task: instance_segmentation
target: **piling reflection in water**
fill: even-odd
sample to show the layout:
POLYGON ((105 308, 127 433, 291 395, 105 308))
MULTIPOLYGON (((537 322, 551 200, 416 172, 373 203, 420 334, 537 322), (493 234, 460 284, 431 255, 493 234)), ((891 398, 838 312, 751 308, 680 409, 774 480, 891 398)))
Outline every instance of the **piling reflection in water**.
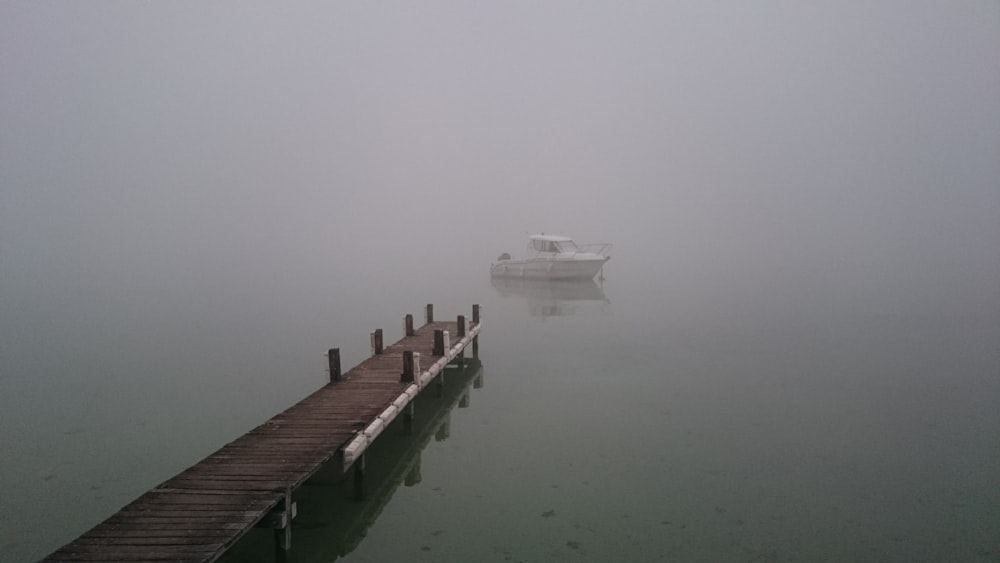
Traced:
POLYGON ((414 417, 410 429, 403 424, 403 416, 396 419, 365 452, 364 500, 357 500, 352 470, 343 472, 339 455, 292 495, 299 511, 292 523, 292 549, 286 552, 276 549, 271 530, 253 529, 221 558, 222 562, 332 561, 352 552, 361 542, 399 486, 418 486, 421 481, 421 453, 431 440, 440 441, 447 440, 451 432, 451 413, 454 408, 469 408, 472 390, 483 388, 484 376, 481 362, 476 358, 465 358, 463 368, 448 368, 413 401, 414 417))
POLYGON ((611 303, 605 294, 603 287, 593 280, 539 280, 508 278, 491 278, 491 283, 501 297, 527 301, 530 315, 544 317, 574 315, 581 303, 590 302, 611 303))

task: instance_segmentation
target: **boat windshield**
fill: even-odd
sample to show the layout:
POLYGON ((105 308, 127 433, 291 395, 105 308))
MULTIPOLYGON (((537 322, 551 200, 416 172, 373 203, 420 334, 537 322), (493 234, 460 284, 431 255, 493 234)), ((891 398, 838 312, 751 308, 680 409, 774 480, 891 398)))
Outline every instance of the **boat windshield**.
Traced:
POLYGON ((562 241, 553 243, 556 247, 558 252, 577 252, 578 248, 573 241, 562 241))
POLYGON ((542 239, 532 239, 531 247, 538 252, 556 253, 575 252, 579 250, 573 241, 569 240, 565 241, 554 241, 542 239))

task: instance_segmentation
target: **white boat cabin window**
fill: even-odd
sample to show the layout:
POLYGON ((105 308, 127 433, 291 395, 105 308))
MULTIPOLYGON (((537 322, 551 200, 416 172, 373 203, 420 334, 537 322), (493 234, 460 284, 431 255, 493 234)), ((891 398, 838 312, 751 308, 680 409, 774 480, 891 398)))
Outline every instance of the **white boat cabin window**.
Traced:
POLYGON ((542 252, 560 252, 555 242, 546 240, 535 239, 531 242, 533 242, 533 247, 535 251, 542 252))

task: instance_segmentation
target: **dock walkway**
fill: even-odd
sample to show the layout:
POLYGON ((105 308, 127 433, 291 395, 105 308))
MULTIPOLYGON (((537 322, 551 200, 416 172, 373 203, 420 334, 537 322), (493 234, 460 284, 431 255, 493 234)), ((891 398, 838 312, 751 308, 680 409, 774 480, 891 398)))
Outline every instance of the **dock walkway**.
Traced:
POLYGON ((380 329, 372 334, 373 355, 346 373, 340 374, 339 350, 331 349, 331 382, 293 406, 146 493, 80 537, 46 557, 43 561, 215 561, 252 527, 261 526, 278 529, 277 539, 286 547, 290 544, 291 520, 296 515, 291 493, 337 456, 345 471, 354 466, 356 482, 363 483, 364 450, 396 416, 411 417, 412 399, 451 362, 464 357, 464 349, 472 342, 476 353, 480 328, 478 305, 473 308, 473 320, 466 332, 464 316, 450 322, 434 322, 432 305, 427 308, 427 324, 413 330, 411 316, 407 314, 407 336, 383 349, 380 329))

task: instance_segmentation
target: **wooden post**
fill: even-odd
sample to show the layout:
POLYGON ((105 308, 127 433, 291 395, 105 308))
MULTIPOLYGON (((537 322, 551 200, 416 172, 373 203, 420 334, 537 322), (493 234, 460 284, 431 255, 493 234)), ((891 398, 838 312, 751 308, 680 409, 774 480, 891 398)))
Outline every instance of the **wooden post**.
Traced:
POLYGON ((406 383, 412 383, 414 380, 414 370, 413 351, 409 350, 403 351, 403 369, 400 381, 406 383))
POLYGON ((433 308, 433 304, 427 304, 426 306, 425 313, 426 323, 429 324, 434 322, 433 308))
POLYGON ((405 336, 413 336, 414 334, 413 322, 413 318, 412 314, 407 314, 405 317, 405 336))
POLYGON ((286 552, 291 549, 291 521, 294 516, 294 505, 292 501, 291 490, 286 489, 278 514, 281 520, 278 524, 274 531, 276 554, 278 561, 286 561, 286 552))
POLYGON ((405 408, 403 416, 403 430, 404 434, 409 435, 413 433, 413 429, 415 409, 414 404, 412 400, 405 408))
MULTIPOLYGON (((472 352, 473 358, 478 359, 479 355, 479 336, 478 334, 473 338, 472 345, 472 352)), ((473 304, 473 325, 479 325, 480 321, 480 304, 473 304)))
POLYGON ((435 329, 434 331, 433 356, 442 356, 445 354, 444 335, 444 331, 440 329, 435 329))
MULTIPOLYGON (((460 340, 466 336, 466 320, 464 315, 459 315, 457 319, 457 325, 458 339, 460 340)), ((464 367, 464 361, 465 357, 464 348, 460 351, 459 351, 456 357, 459 367, 464 367)))
POLYGON ((384 352, 383 337, 383 333, 382 329, 377 329, 374 331, 373 346, 375 355, 380 355, 384 352))
POLYGON ((365 470, 366 456, 363 452, 360 457, 354 462, 354 492, 355 500, 361 501, 365 499, 365 470))
POLYGON ((450 436, 450 431, 451 417, 450 412, 445 414, 442 421, 440 425, 435 433, 434 439, 439 442, 448 439, 450 436))
POLYGON ((422 481, 421 470, 421 451, 417 451, 413 465, 404 479, 404 486, 410 487, 418 484, 422 481))
POLYGON ((339 348, 331 348, 328 352, 328 357, 330 377, 330 382, 338 382, 342 380, 340 353, 339 348))

